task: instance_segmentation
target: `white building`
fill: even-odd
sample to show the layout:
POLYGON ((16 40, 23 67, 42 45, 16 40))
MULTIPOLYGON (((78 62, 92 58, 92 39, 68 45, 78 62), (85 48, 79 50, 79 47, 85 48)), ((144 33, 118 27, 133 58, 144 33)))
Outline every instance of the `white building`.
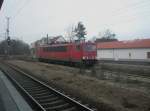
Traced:
POLYGON ((107 42, 103 42, 97 43, 97 58, 100 60, 127 60, 144 61, 142 60, 146 61, 150 61, 150 39, 137 39, 139 40, 125 41, 119 41, 107 42))

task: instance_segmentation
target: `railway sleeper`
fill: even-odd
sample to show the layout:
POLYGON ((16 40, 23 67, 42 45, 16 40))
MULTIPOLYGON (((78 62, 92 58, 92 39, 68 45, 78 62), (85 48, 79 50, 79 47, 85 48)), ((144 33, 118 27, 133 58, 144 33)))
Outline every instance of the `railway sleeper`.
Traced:
POLYGON ((68 108, 61 111, 79 111, 75 108, 77 107, 72 107, 68 108))
POLYGON ((46 89, 41 90, 37 90, 29 89, 31 90, 27 90, 30 94, 30 92, 33 93, 31 92, 35 93, 39 93, 50 92, 46 89))
POLYGON ((38 95, 43 94, 50 95, 51 93, 47 91, 38 91, 40 92, 36 91, 37 92, 33 91, 28 91, 28 90, 26 91, 32 95, 38 95))
POLYGON ((66 102, 62 100, 59 100, 55 101, 48 103, 42 105, 44 108, 57 106, 61 105, 66 104, 66 102))
POLYGON ((67 102, 65 99, 61 98, 60 94, 59 96, 57 96, 54 94, 57 92, 53 92, 46 90, 42 90, 42 91, 41 93, 39 89, 38 91, 38 88, 42 88, 43 86, 39 84, 37 84, 38 82, 33 81, 33 83, 31 78, 31 80, 24 76, 15 74, 16 75, 12 75, 16 81, 18 81, 19 84, 28 92, 29 92, 29 93, 37 102, 38 103, 47 111, 84 111, 87 109, 85 108, 79 107, 75 102, 75 104, 70 101, 71 102, 67 102), (53 96, 50 97, 46 97, 50 95, 51 95, 53 96), (86 109, 84 110, 82 109, 86 109), (35 98, 36 97, 38 98, 35 98))
POLYGON ((34 84, 28 85, 21 83, 18 82, 21 86, 25 88, 26 87, 27 88, 31 88, 32 89, 37 87, 39 85, 32 85, 34 84))
POLYGON ((25 86, 33 87, 38 86, 36 83, 28 83, 18 82, 21 84, 25 86))
POLYGON ((54 94, 52 94, 48 95, 38 96, 34 96, 35 99, 39 99, 50 98, 54 96, 54 94))
POLYGON ((64 102, 64 100, 58 99, 60 100, 53 101, 49 103, 44 103, 41 105, 45 106, 51 104, 59 103, 60 102, 64 102))
POLYGON ((38 85, 34 82, 25 82, 21 81, 23 82, 20 81, 20 83, 27 85, 38 85))
POLYGON ((36 91, 45 89, 46 88, 40 87, 35 87, 31 88, 27 87, 24 87, 25 89, 29 91, 32 90, 36 90, 36 91))
POLYGON ((30 82, 35 83, 35 81, 33 81, 29 78, 26 78, 22 79, 22 77, 19 77, 20 80, 24 80, 21 82, 28 83, 30 82))
POLYGON ((28 92, 33 96, 39 96, 50 95, 52 93, 48 92, 40 93, 28 92))
POLYGON ((44 87, 41 86, 33 86, 29 85, 31 86, 22 85, 22 87, 24 87, 26 89, 39 89, 44 87))
POLYGON ((42 99, 38 99, 36 100, 42 104, 45 103, 43 104, 52 102, 57 101, 60 99, 57 97, 54 97, 45 99, 40 100, 42 99))
POLYGON ((52 110, 58 111, 66 109, 71 107, 69 103, 65 103, 65 104, 51 107, 45 108, 47 111, 54 111, 52 110))

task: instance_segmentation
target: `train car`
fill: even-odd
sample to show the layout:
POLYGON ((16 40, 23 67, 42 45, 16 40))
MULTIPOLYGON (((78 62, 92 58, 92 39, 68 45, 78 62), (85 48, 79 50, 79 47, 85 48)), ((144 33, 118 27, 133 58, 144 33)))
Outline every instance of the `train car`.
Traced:
POLYGON ((96 44, 94 43, 88 42, 84 42, 82 43, 64 43, 52 44, 48 44, 36 46, 36 57, 40 60, 44 61, 48 61, 61 62, 74 64, 75 63, 82 63, 88 65, 92 65, 96 63, 96 44))

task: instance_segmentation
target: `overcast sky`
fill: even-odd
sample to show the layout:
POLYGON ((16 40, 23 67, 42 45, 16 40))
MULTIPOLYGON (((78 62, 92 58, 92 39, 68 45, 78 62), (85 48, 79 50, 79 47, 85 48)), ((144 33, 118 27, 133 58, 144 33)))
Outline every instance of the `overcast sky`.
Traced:
POLYGON ((29 43, 39 39, 47 34, 51 35, 64 35, 68 27, 72 25, 76 25, 78 21, 82 21, 86 28, 87 32, 87 37, 88 39, 94 36, 98 36, 98 33, 108 28, 117 34, 117 38, 121 40, 126 40, 140 38, 150 38, 150 0, 4 0, 2 8, 0 12, 0 36, 1 34, 0 40, 2 39, 2 35, 4 35, 6 28, 6 16, 10 16, 10 35, 13 38, 19 38, 29 43))

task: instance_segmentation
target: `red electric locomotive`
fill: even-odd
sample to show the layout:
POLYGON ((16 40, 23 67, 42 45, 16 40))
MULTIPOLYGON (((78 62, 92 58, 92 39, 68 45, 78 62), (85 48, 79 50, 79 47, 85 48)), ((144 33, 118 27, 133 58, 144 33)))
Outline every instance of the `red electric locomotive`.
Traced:
POLYGON ((73 42, 75 43, 62 43, 52 44, 48 44, 36 46, 36 56, 39 60, 60 62, 71 63, 83 63, 87 65, 91 65, 95 64, 96 60, 96 45, 95 43, 87 42, 79 43, 73 42))

